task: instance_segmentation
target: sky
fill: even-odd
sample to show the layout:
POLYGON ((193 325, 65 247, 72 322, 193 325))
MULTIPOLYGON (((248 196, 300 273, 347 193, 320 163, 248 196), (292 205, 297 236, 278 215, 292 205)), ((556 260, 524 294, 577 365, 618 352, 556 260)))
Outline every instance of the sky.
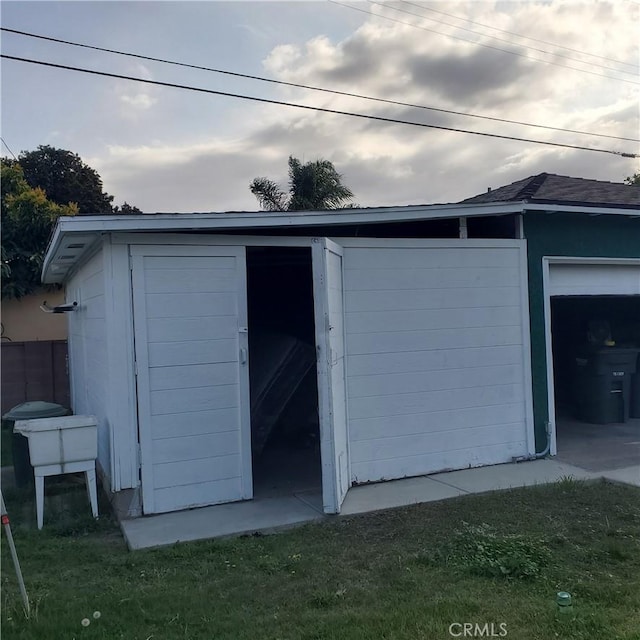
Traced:
MULTIPOLYGON (((418 108, 286 86, 55 43, 2 31, 2 54, 157 81, 443 127, 640 155, 639 68, 640 3, 634 0, 606 2, 543 1, 533 2, 364 1, 94 2, 5 2, 0 5, 2 27, 120 51, 432 108, 418 108), (599 137, 439 112, 433 108, 607 136, 599 137)), ((15 155, 45 145, 71 150, 97 171, 116 205, 125 201, 147 212, 194 212, 260 209, 248 186, 258 176, 270 177, 286 189, 288 157, 331 160, 362 207, 455 202, 542 172, 617 182, 640 170, 640 161, 615 155, 345 116, 87 74, 1 59, 1 137, 15 155)))

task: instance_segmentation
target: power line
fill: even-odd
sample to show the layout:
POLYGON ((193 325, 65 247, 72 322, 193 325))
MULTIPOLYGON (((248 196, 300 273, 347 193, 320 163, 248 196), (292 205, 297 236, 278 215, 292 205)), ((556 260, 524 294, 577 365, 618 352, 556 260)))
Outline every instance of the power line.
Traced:
MULTIPOLYGON (((373 0, 366 0, 371 4, 376 5, 413 16, 433 21, 446 26, 450 26, 460 30, 466 31, 476 35, 484 36, 504 43, 547 55, 552 55, 572 61, 600 68, 604 70, 612 71, 629 75, 636 77, 638 76, 637 72, 614 69, 610 67, 594 63, 585 62, 562 54, 520 44, 494 36, 489 36, 467 28, 442 21, 438 21, 427 17, 423 14, 419 14, 373 0)), ((440 33, 445 36, 462 39, 452 34, 440 33)), ((586 70, 573 67, 566 67, 575 70, 584 71, 586 70)), ((478 42, 470 40, 465 41, 479 44, 478 42)), ((544 60, 536 59, 541 62, 547 62, 544 60)), ((625 81, 620 78, 611 78, 625 81)), ((501 50, 507 52, 507 50, 501 50)))
MULTIPOLYGON (((464 17, 429 7, 407 0, 399 0, 404 4, 411 5, 426 11, 450 17, 491 30, 510 35, 523 39, 548 45, 583 55, 596 58, 637 69, 638 65, 576 49, 555 43, 534 38, 474 21, 464 17)), ((443 24, 493 38, 498 39, 487 34, 484 34, 455 25, 441 21, 436 21, 443 24)), ((549 53, 555 55, 561 55, 556 53, 545 51, 545 53, 549 53)), ((609 67, 601 67, 607 69, 616 70, 609 67)), ((511 41, 503 40, 506 43, 511 41)), ((588 64, 587 62, 576 60, 588 64)), ((537 48, 533 50, 539 51, 537 48)), ((575 60, 574 58, 567 59, 575 60)))
MULTIPOLYGON (((498 51, 530 60, 564 68, 608 79, 636 85, 640 85, 640 82, 635 82, 631 80, 623 78, 619 78, 587 70, 574 67, 551 61, 538 58, 534 58, 525 54, 511 51, 458 36, 443 33, 440 31, 409 22, 407 22, 381 14, 376 14, 370 11, 334 0, 326 0, 329 2, 376 17, 380 18, 427 31, 445 37, 456 39, 473 44, 477 46, 498 51)), ((367 0, 373 4, 380 4, 371 0, 367 0)), ((395 10, 402 11, 400 8, 395 10)), ((405 10, 404 13, 410 13, 405 10)), ((416 16, 422 18, 425 16, 416 16)))
POLYGON ((227 92, 153 80, 70 66, 2 54, 0 54, 1 58, 49 67, 80 72, 95 75, 138 82, 146 84, 175 88, 210 94, 236 98, 258 102, 346 116, 395 124, 402 124, 420 127, 475 135, 492 138, 586 151, 603 153, 630 158, 636 158, 640 155, 611 150, 538 140, 488 133, 403 120, 313 106, 227 92))
POLYGON ((180 62, 149 56, 80 43, 4 27, 0 27, 0 30, 16 34, 43 40, 145 60, 222 74, 274 84, 310 90, 400 106, 426 110, 454 115, 549 130, 632 142, 640 142, 640 139, 630 138, 537 124, 451 110, 364 95, 303 84, 290 82, 225 70, 180 62))
POLYGON ((13 158, 17 161, 18 160, 17 158, 11 149, 5 141, 4 138, 0 137, 0 139, 13 158))

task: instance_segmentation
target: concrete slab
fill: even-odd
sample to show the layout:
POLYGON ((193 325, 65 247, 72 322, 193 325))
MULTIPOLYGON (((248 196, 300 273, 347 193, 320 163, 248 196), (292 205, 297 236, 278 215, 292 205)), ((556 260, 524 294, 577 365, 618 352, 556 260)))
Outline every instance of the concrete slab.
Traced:
POLYGON ((602 476, 552 459, 541 459, 532 461, 475 468, 436 474, 429 476, 433 481, 439 482, 467 493, 474 493, 554 482, 569 477, 577 479, 592 479, 602 476))
POLYGON ((619 482, 630 485, 640 487, 640 464, 625 468, 607 471, 602 474, 605 479, 610 481, 619 482))
POLYGON ((591 471, 598 471, 602 472, 640 465, 640 418, 631 418, 625 423, 617 423, 604 425, 587 423, 564 417, 557 420, 557 439, 558 459, 571 465, 591 471))
MULTIPOLYGON (((489 466, 359 486, 349 489, 341 513, 346 516, 418 503, 442 500, 469 494, 554 482, 570 477, 575 479, 588 480, 606 477, 612 480, 640 486, 640 474, 637 466, 606 472, 593 472, 570 465, 556 459, 544 459, 532 461, 489 466)), ((322 494, 318 489, 299 491, 292 495, 266 498, 121 521, 121 527, 130 550, 169 545, 177 542, 273 531, 325 518, 322 509, 322 494)))
POLYGON ((250 533, 272 531, 319 519, 324 517, 312 507, 293 496, 287 496, 267 499, 225 504, 122 521, 120 525, 127 544, 131 550, 171 545, 177 542, 190 541, 250 533))
POLYGON ((386 482, 357 486, 350 489, 342 506, 341 515, 350 515, 419 503, 435 501, 462 495, 467 492, 454 487, 443 484, 425 476, 426 477, 409 478, 386 482))
POLYGON ((296 491, 293 495, 304 503, 312 508, 320 514, 324 515, 323 500, 321 489, 313 489, 315 490, 300 491, 296 491))

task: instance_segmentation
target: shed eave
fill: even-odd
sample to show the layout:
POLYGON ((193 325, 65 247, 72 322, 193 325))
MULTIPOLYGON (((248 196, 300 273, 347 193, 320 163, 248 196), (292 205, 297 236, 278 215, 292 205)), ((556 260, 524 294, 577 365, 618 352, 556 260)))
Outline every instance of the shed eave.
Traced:
POLYGON ((82 216, 59 218, 43 262, 42 281, 47 284, 63 283, 70 272, 102 234, 123 232, 146 233, 173 231, 223 231, 246 229, 357 225, 396 222, 406 222, 461 217, 495 216, 537 211, 549 213, 577 213, 593 215, 618 215, 640 218, 640 208, 573 205, 519 201, 491 203, 443 204, 337 210, 333 211, 192 213, 82 216), (69 249, 69 245, 80 244, 79 238, 86 240, 84 248, 69 249))
POLYGON ((394 222, 404 222, 461 217, 503 215, 522 212, 523 202, 505 202, 506 203, 425 205, 325 211, 287 212, 255 212, 144 214, 120 216, 114 215, 62 217, 58 221, 43 262, 42 281, 47 284, 63 282, 75 263, 81 259, 85 252, 78 252, 75 260, 60 265, 59 259, 60 253, 69 237, 92 235, 96 240, 101 234, 124 232, 146 233, 172 231, 223 231, 243 229, 332 226, 394 222))

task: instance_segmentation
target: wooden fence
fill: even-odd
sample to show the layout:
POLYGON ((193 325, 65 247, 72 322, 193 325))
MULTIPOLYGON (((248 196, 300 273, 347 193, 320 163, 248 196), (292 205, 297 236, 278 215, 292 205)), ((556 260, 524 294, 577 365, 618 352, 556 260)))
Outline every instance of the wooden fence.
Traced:
POLYGON ((54 341, 14 342, 5 341, 1 342, 1 413, 3 414, 14 406, 24 402, 37 400, 57 403, 66 407, 70 407, 70 398, 67 359, 67 343, 64 339, 54 341))

